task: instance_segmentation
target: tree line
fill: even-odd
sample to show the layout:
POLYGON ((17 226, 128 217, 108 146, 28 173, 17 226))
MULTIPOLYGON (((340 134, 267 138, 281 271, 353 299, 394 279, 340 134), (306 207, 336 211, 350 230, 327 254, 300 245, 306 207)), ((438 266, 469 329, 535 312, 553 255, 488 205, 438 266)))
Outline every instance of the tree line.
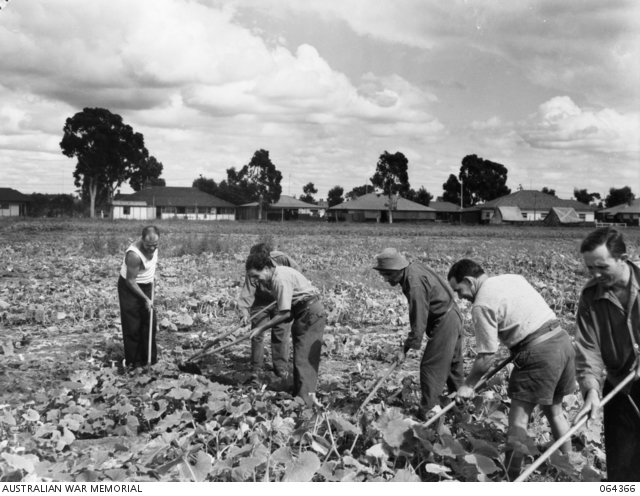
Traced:
MULTIPOLYGON (((90 216, 94 217, 95 205, 112 203, 116 190, 127 181, 134 191, 139 191, 147 184, 154 186, 166 186, 165 180, 161 177, 164 166, 146 148, 143 135, 124 123, 122 117, 103 108, 86 108, 66 120, 60 145, 63 154, 77 160, 73 178, 82 202, 89 205, 90 216)), ((193 181, 192 186, 236 205, 255 203, 259 206, 259 219, 266 207, 277 202, 282 192, 282 175, 270 158, 269 151, 261 149, 256 151, 250 161, 240 169, 233 167, 226 169, 226 179, 219 182, 201 175, 193 181)), ((374 192, 385 196, 391 223, 397 200, 401 197, 428 207, 434 196, 422 186, 416 190, 410 186, 408 170, 408 160, 402 152, 389 153, 386 149, 379 157, 374 174, 365 185, 355 187, 345 194, 344 188, 338 184, 328 191, 327 202, 329 207, 374 192)), ((458 176, 451 174, 443 185, 443 195, 437 199, 468 207, 490 201, 512 192, 506 185, 509 170, 504 165, 481 158, 474 154, 463 157, 458 176)), ((636 199, 630 187, 611 188, 603 201, 599 193, 575 188, 574 195, 576 200, 589 205, 608 208, 636 199)), ((33 193, 34 212, 39 215, 56 216, 63 212, 73 212, 78 209, 64 194, 51 198, 33 193)), ((299 200, 313 204, 318 204, 315 195, 319 192, 312 181, 303 186, 299 200)), ((544 187, 541 192, 555 196, 555 189, 544 187)))

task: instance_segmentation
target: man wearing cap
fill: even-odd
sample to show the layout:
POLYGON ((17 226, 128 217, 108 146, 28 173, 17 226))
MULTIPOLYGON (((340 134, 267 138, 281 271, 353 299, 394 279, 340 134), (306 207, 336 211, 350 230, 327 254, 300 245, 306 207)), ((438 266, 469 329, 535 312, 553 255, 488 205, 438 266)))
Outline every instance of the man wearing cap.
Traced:
POLYGON ((635 380, 616 395, 604 406, 604 429, 607 475, 607 480, 611 482, 640 481, 640 380, 640 308, 640 267, 628 260, 625 241, 621 232, 611 227, 595 229, 583 240, 580 250, 585 265, 592 277, 582 289, 577 313, 576 354, 576 370, 581 391, 584 398, 584 406, 574 422, 576 422, 587 412, 591 418, 595 417, 600 407, 601 393, 604 397, 635 369, 635 380))
POLYGON ((428 341, 420 363, 420 382, 422 394, 421 403, 417 413, 417 419, 426 420, 430 410, 438 404, 438 397, 442 392, 446 382, 449 392, 455 392, 463 382, 462 338, 462 317, 454 298, 454 294, 444 279, 429 267, 419 263, 411 263, 394 248, 387 248, 377 255, 377 264, 375 268, 390 286, 400 285, 408 303, 411 330, 401 349, 396 356, 398 363, 403 363, 409 349, 420 350, 423 337, 426 333, 428 341))
MULTIPOLYGON (((474 394, 473 387, 490 369, 501 341, 515 355, 514 367, 509 380, 508 393, 511 403, 509 412, 508 441, 504 464, 511 481, 519 477, 523 456, 522 452, 514 449, 512 442, 526 437, 529 418, 538 403, 549 422, 553 436, 558 439, 570 429, 562 408, 563 397, 573 392, 575 388, 574 359, 575 353, 570 337, 559 324, 554 313, 539 293, 520 275, 508 274, 489 277, 477 263, 467 258, 453 264, 448 275, 449 283, 458 296, 473 303, 471 313, 476 336, 476 358, 464 383, 457 391, 458 401, 471 398, 474 394)), ((571 452, 571 441, 567 441, 559 448, 564 452, 571 452)))

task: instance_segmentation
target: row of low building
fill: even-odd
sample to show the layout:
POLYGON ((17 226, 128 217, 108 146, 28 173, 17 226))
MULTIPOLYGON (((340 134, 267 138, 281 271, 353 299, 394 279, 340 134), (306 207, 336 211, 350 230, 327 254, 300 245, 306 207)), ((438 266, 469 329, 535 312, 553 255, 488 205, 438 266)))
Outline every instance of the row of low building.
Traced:
MULTIPOLYGON (((393 212, 393 221, 422 221, 453 222, 465 224, 517 224, 535 222, 542 222, 549 225, 563 225, 593 223, 598 221, 640 226, 640 199, 608 209, 598 209, 574 200, 565 200, 534 190, 521 190, 483 204, 463 209, 449 202, 431 201, 429 207, 398 197, 393 212)), ((259 207, 256 202, 238 206, 194 188, 184 187, 150 187, 129 195, 117 195, 111 206, 114 219, 146 220, 161 219, 208 220, 217 221, 254 220, 259 219, 259 207)), ((388 222, 388 196, 371 193, 329 208, 326 202, 316 205, 306 203, 287 195, 281 195, 280 200, 261 214, 263 219, 278 221, 318 219, 325 217, 338 221, 365 222, 388 222)), ((28 211, 29 197, 11 188, 0 188, 0 217, 25 216, 28 211)))

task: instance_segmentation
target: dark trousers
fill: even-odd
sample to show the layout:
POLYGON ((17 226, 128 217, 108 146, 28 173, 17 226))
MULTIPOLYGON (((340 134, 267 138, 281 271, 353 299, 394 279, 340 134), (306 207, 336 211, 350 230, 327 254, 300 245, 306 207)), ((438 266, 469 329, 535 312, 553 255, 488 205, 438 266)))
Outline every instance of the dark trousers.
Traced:
MULTIPOLYGON (((274 326, 271 330, 271 351, 273 366, 275 370, 288 371, 289 349, 289 334, 291 330, 291 322, 284 322, 274 326)), ((264 361, 264 333, 259 336, 252 339, 251 346, 251 364, 252 370, 255 374, 263 369, 264 361)), ((252 320, 252 329, 257 327, 274 317, 278 312, 277 308, 275 307, 270 310, 261 314, 252 320)), ((257 299, 251 309, 251 313, 255 314, 271 302, 259 301, 257 299)))
POLYGON ((464 378, 462 352, 462 318, 458 310, 453 307, 446 317, 441 328, 428 340, 420 365, 420 382, 422 394, 420 409, 424 414, 440 403, 438 397, 443 391, 446 384, 450 393, 456 391, 462 385, 464 378))
MULTIPOLYGON (((138 298, 127 285, 125 279, 120 275, 117 286, 121 315, 121 320, 126 366, 138 367, 148 363, 149 327, 149 313, 146 308, 144 300, 138 298)), ((153 316, 152 364, 157 363, 157 350, 156 345, 157 323, 156 315, 154 311, 153 316)), ((152 289, 152 284, 138 284, 144 294, 151 299, 152 289)))
POLYGON ((293 360, 294 364, 293 375, 293 394, 300 397, 308 404, 313 404, 308 393, 315 393, 316 390, 326 317, 324 307, 321 301, 317 300, 300 311, 294 311, 292 330, 293 346, 293 360))
MULTIPOLYGON (((604 407, 604 427, 607 473, 607 480, 611 482, 640 482, 640 418, 627 395, 622 390, 609 402, 604 407)), ((635 381, 630 392, 630 397, 640 409, 640 381, 635 381)), ((603 390, 603 397, 607 395, 614 387, 606 380, 603 390)))

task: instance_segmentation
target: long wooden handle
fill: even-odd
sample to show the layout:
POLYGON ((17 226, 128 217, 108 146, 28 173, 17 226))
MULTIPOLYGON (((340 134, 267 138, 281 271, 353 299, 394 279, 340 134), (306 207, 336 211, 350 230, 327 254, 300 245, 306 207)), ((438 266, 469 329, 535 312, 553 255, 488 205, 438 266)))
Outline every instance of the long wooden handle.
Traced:
MULTIPOLYGON (((483 387, 488 381, 515 358, 511 356, 504 360, 497 366, 484 376, 473 388, 474 391, 476 391, 483 387)), ((427 421, 424 427, 427 427, 431 425, 439 418, 455 406, 455 401, 453 401, 444 408, 433 417, 427 421)))
POLYGON ((208 350, 201 355, 201 357, 207 356, 218 352, 223 350, 234 345, 244 341, 250 338, 253 332, 248 332, 247 334, 243 335, 232 341, 212 350, 208 350))
POLYGON ((152 352, 153 330, 153 308, 154 294, 155 286, 152 280, 151 295, 151 302, 152 306, 151 307, 149 316, 150 320, 149 327, 148 355, 147 365, 152 365, 152 352))
MULTIPOLYGON (((584 416, 566 433, 561 437, 542 455, 519 476, 514 482, 522 482, 527 478, 546 460, 578 430, 588 421, 589 417, 588 412, 585 412, 584 416)), ((635 370, 634 370, 600 402, 600 409, 604 407, 612 398, 630 382, 632 381, 635 375, 635 370)))
MULTIPOLYGON (((206 344, 203 348, 186 359, 186 363, 202 357, 205 356, 205 352, 223 339, 230 335, 234 333, 246 325, 241 324, 231 330, 226 332, 221 335, 216 337, 206 344)), ((250 316, 250 320, 265 312, 275 305, 277 301, 274 301, 260 310, 254 314, 250 316)))
POLYGON ((368 404, 375 394, 380 387, 394 370, 398 367, 398 363, 399 362, 395 361, 382 378, 377 383, 374 388, 361 405, 356 413, 363 410, 366 405, 368 404))

